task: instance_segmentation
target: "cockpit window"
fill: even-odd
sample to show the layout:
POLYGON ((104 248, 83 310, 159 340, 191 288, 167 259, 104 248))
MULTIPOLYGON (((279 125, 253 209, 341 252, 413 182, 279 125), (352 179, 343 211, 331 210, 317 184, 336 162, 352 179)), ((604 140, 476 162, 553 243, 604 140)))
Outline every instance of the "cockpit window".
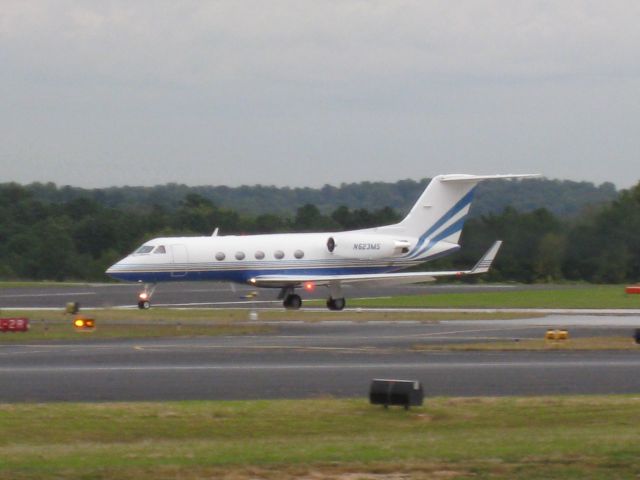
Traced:
POLYGON ((156 247, 154 251, 152 252, 155 254, 164 254, 166 253, 166 249, 164 245, 159 245, 161 246, 156 247))
POLYGON ((134 252, 134 254, 147 254, 154 250, 154 246, 150 245, 143 245, 134 252))

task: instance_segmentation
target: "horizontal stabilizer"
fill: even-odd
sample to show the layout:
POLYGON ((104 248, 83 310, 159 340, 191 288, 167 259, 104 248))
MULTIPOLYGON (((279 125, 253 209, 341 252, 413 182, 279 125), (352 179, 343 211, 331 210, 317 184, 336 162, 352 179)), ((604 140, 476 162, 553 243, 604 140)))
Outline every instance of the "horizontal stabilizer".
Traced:
POLYGON ((469 273, 472 274, 479 274, 488 272, 503 242, 499 240, 495 242, 487 252, 483 256, 471 270, 469 273))
POLYGON ((438 176, 442 182, 478 182, 483 180, 500 179, 512 179, 533 178, 537 178, 541 177, 541 174, 508 174, 486 175, 451 174, 445 175, 438 176))

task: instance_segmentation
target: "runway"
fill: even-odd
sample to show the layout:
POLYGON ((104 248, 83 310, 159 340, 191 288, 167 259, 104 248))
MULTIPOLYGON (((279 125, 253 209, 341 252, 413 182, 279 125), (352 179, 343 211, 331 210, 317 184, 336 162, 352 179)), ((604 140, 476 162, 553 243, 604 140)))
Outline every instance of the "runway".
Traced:
MULTIPOLYGON (((67 302, 79 302, 83 308, 135 307, 137 301, 137 295, 142 287, 136 284, 116 283, 96 284, 65 284, 42 287, 0 288, 0 308, 8 309, 29 308, 63 308, 67 302)), ((154 294, 152 304, 156 306, 166 306, 195 308, 228 307, 240 307, 281 308, 282 302, 276 298, 279 291, 272 289, 255 289, 248 286, 225 283, 193 282, 159 284, 154 294)), ((401 295, 419 295, 437 292, 439 293, 472 290, 477 291, 514 290, 528 288, 548 288, 543 286, 486 285, 421 285, 369 288, 345 287, 346 298, 379 297, 401 295)), ((313 292, 302 292, 303 299, 324 299, 327 295, 326 289, 320 288, 313 292)))
MULTIPOLYGON (((560 324, 566 316, 510 321, 451 321, 435 323, 403 322, 354 322, 279 323, 273 333, 264 335, 79 342, 0 346, 0 402, 188 400, 215 399, 305 398, 322 396, 362 397, 367 395, 370 380, 376 377, 422 380, 426 396, 450 395, 454 396, 640 393, 640 355, 638 351, 560 352, 423 352, 415 349, 421 345, 540 338, 546 328, 540 322, 560 324)), ((617 325, 614 317, 598 317, 597 323, 585 315, 583 323, 573 316, 572 336, 628 336, 631 342, 631 328, 623 322, 617 325)))

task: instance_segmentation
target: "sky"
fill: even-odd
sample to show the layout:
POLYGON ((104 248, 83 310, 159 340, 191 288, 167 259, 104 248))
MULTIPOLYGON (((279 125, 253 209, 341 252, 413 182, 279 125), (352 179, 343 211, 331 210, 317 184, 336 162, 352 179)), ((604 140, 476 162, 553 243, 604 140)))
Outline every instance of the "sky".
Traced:
POLYGON ((408 0, 130 1, 0 0, 0 182, 50 182, 86 187, 157 184, 317 186, 350 182, 425 178, 444 173, 541 173, 549 178, 612 183, 624 189, 640 181, 640 3, 636 0, 585 1, 471 0, 408 0))

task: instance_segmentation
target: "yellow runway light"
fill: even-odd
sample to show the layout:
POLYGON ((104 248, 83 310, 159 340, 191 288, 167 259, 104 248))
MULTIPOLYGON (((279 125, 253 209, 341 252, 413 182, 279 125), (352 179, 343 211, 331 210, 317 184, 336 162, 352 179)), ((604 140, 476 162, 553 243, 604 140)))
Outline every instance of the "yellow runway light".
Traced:
POLYGON ((545 335, 545 339, 548 340, 567 340, 569 336, 568 331, 564 329, 548 329, 545 335))
POLYGON ((95 320, 91 318, 77 317, 74 320, 73 325, 77 331, 91 331, 95 329, 95 320))

